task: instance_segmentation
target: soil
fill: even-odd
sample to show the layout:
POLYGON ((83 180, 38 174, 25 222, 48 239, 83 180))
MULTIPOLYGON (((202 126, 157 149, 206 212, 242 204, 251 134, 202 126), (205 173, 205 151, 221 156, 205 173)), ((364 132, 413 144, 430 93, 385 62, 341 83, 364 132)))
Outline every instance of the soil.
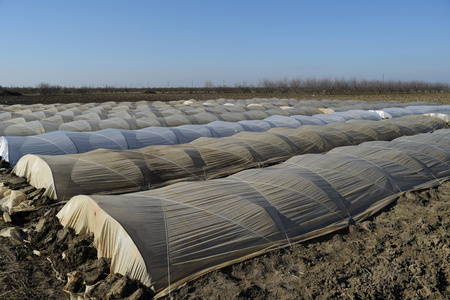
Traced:
POLYGON ((110 101, 114 101, 118 102, 125 101, 161 101, 165 102, 179 100, 195 99, 200 101, 221 98, 230 99, 273 98, 307 100, 314 99, 318 100, 327 99, 370 101, 393 101, 408 102, 423 101, 444 104, 450 104, 450 92, 418 93, 399 93, 377 94, 347 94, 341 95, 293 93, 161 93, 153 94, 138 92, 130 92, 128 93, 103 93, 81 94, 43 95, 26 95, 20 96, 2 95, 0 98, 0 104, 8 105, 19 104, 36 104, 41 103, 45 104, 62 103, 96 103, 110 101))
MULTIPOLYGON (((183 286, 166 297, 176 299, 395 299, 403 298, 416 299, 450 299, 450 181, 436 188, 405 193, 391 206, 369 220, 353 225, 347 230, 287 248, 277 250, 250 260, 215 271, 183 286)), ((0 222, 0 229, 13 227, 13 238, 0 237, 0 299, 70 299, 70 295, 82 294, 88 286, 92 286, 88 293, 90 299, 150 299, 153 295, 152 291, 133 280, 117 274, 109 274, 109 260, 97 258, 97 252, 92 245, 93 235, 75 235, 73 231, 62 227, 55 216, 57 212, 64 203, 55 203, 42 196, 42 192, 31 187, 21 178, 4 171, 0 175, 0 181, 10 188, 24 191, 35 210, 13 214, 11 223, 0 222)))
POLYGON ((140 283, 118 274, 110 274, 109 269, 110 260, 97 258, 97 252, 93 245, 93 235, 75 235, 74 230, 62 227, 55 215, 65 203, 63 202, 55 203, 46 196, 42 196, 44 191, 30 186, 23 177, 18 177, 9 170, 0 172, 0 182, 11 189, 25 192, 30 205, 27 211, 11 214, 11 222, 6 222, 5 214, 0 224, 0 230, 8 228, 12 230, 11 237, 0 237, 0 299, 68 299, 80 293, 84 294, 86 287, 91 286, 87 295, 92 299, 127 299, 131 300, 146 299, 151 299, 154 294, 151 290, 140 283))

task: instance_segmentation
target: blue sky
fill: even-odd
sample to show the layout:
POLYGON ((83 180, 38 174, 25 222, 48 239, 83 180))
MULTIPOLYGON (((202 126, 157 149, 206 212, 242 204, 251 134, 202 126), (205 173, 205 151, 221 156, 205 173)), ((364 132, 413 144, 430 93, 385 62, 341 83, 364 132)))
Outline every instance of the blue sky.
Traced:
POLYGON ((97 86, 112 85, 137 87, 202 86, 209 80, 218 85, 232 85, 245 81, 250 84, 256 84, 263 78, 276 79, 302 77, 380 79, 411 80, 450 83, 450 0, 410 1, 397 0, 359 1, 334 0, 260 1, 169 0, 93 1, 0 0, 0 86, 34 86, 41 82, 69 86, 97 86))

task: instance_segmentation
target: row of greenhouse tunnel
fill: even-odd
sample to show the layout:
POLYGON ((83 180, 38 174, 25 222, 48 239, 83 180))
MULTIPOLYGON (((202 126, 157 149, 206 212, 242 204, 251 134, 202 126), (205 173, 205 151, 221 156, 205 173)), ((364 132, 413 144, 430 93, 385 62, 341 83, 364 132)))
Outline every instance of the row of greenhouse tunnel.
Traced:
POLYGON ((197 124, 206 124, 216 121, 234 122, 248 120, 261 120, 271 116, 315 115, 322 113, 355 110, 373 110, 385 117, 395 117, 407 115, 429 113, 437 113, 443 110, 449 111, 449 106, 440 106, 429 103, 420 102, 405 104, 392 101, 374 102, 367 103, 354 101, 323 100, 319 101, 303 101, 287 100, 270 102, 270 99, 251 99, 233 103, 225 103, 221 101, 206 101, 201 104, 193 101, 174 101, 165 105, 159 105, 152 107, 149 103, 144 101, 139 105, 131 105, 127 103, 108 104, 60 105, 25 105, 1 106, 0 119, 0 136, 28 136, 57 131, 92 132, 110 128, 134 130, 150 127, 167 127, 197 124))
MULTIPOLYGON (((74 229, 77 234, 92 232, 99 257, 111 258, 111 271, 137 279, 154 290, 158 298, 187 282, 211 271, 280 248, 330 233, 366 219, 390 204, 402 193, 416 189, 437 186, 450 179, 450 106, 425 102, 403 103, 395 101, 370 102, 331 100, 256 99, 220 99, 203 101, 191 100, 164 102, 127 102, 18 105, 0 106, 0 152, 3 166, 8 165, 16 175, 25 177, 33 187, 45 189, 45 195, 56 201, 67 201, 57 216, 63 226, 74 229)), ((10 214, 21 211, 30 204, 23 202, 1 207, 10 214)))

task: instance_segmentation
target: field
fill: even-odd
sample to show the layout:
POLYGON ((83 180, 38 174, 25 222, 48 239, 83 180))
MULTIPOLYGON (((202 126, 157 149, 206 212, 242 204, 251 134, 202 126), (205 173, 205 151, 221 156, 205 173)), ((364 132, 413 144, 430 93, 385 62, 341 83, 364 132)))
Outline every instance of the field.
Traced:
POLYGON ((372 101, 388 101, 388 100, 405 102, 426 101, 441 104, 450 104, 450 92, 426 93, 392 93, 384 94, 380 93, 364 94, 337 94, 329 95, 325 94, 299 93, 265 93, 261 92, 255 93, 239 93, 231 92, 227 93, 185 92, 179 92, 175 91, 159 93, 146 93, 137 91, 129 91, 131 92, 112 93, 63 94, 61 95, 35 95, 13 96, 4 96, 0 97, 0 104, 5 104, 9 105, 16 104, 32 104, 41 103, 45 104, 58 103, 84 103, 113 101, 117 102, 126 101, 159 101, 166 102, 176 100, 186 100, 190 99, 203 100, 224 98, 229 99, 273 98, 288 99, 296 99, 300 100, 307 99, 315 99, 319 100, 326 99, 351 100, 372 101))
MULTIPOLYGON (((275 251, 206 275, 171 293, 173 299, 390 299, 421 299, 425 298, 446 299, 450 296, 449 228, 450 220, 450 181, 437 188, 408 192, 402 196, 391 206, 372 218, 346 230, 288 248, 275 251)), ((69 294, 62 291, 65 285, 65 274, 78 265, 84 266, 80 269, 94 277, 107 276, 105 269, 106 262, 95 260, 96 252, 90 245, 93 236, 77 236, 59 225, 54 215, 59 206, 54 204, 37 212, 16 217, 13 222, 32 236, 31 243, 19 244, 0 237, 1 264, 0 298, 5 299, 69 299, 69 294), (71 257, 69 264, 61 265, 57 260, 64 253, 71 257), (38 221, 42 228, 39 234, 35 232, 38 221), (34 249, 42 249, 38 256, 34 249)), ((146 299, 151 296, 151 292, 124 277, 109 275, 94 295, 103 299, 146 299)), ((78 291, 76 281, 65 288, 74 292, 78 291)), ((12 181, 9 174, 2 174, 1 181, 12 181)), ((8 226, 2 222, 2 227, 8 226)))
MULTIPOLYGON (((370 219, 342 231, 287 248, 276 250, 249 260, 210 273, 184 285, 181 289, 171 292, 167 299, 358 299, 424 299, 450 299, 450 181, 436 188, 407 192, 399 197, 393 204, 370 219)), ((0 299, 70 299, 70 293, 80 292, 82 285, 77 279, 79 274, 75 272, 71 273, 71 279, 67 286, 66 274, 76 269, 94 282, 103 277, 103 281, 91 290, 91 297, 101 299, 147 299, 153 295, 149 289, 134 281, 122 276, 108 275, 108 260, 97 260, 90 235, 75 236, 73 232, 60 226, 54 215, 64 203, 57 203, 37 194, 35 200, 42 208, 32 212, 13 214, 13 239, 0 237, 0 299), (67 264, 62 264, 59 259, 62 255, 70 257, 67 264), (27 234, 31 242, 20 242, 27 234)), ((424 101, 450 105, 450 92, 341 95, 320 95, 289 93, 157 93, 128 92, 118 93, 6 96, 0 97, 0 104, 69 103, 82 103, 116 101, 168 101, 186 99, 205 100, 223 98, 241 99, 260 98, 320 99, 360 100, 365 101, 394 100, 405 102, 424 101)), ((25 182, 6 171, 0 173, 0 181, 30 193, 37 192, 25 182)), ((2 219, 0 229, 11 226, 2 219)))

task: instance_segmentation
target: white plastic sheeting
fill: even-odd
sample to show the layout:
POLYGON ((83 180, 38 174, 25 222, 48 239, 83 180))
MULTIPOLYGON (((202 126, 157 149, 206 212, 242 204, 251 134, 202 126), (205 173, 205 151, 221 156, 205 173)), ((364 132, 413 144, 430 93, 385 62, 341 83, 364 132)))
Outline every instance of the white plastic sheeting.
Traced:
POLYGON ((373 111, 379 114, 383 118, 394 118, 409 115, 422 115, 428 113, 437 113, 443 111, 450 110, 450 105, 436 105, 432 106, 428 105, 419 105, 415 106, 397 107, 384 108, 373 111))
POLYGON ((17 175, 27 177, 30 183, 37 188, 46 188, 46 195, 55 199, 64 200, 81 193, 86 194, 113 194, 138 191, 157 187, 180 181, 191 180, 205 180, 225 176, 249 168, 265 166, 280 162, 298 154, 324 152, 339 146, 352 145, 375 140, 391 140, 400 136, 429 132, 446 127, 446 122, 436 118, 419 116, 407 117, 383 121, 369 121, 355 120, 349 123, 334 123, 324 126, 304 125, 298 128, 273 128, 265 132, 241 132, 233 136, 221 138, 200 138, 190 143, 177 145, 156 145, 134 150, 112 150, 100 149, 86 153, 56 156, 40 155, 24 155, 13 169, 17 175))
POLYGON ((99 257, 110 257, 112 272, 121 273, 140 280, 158 293, 157 297, 164 295, 188 281, 213 270, 241 261, 272 250, 329 233, 361 221, 388 205, 401 193, 413 189, 435 186, 450 178, 450 130, 444 129, 432 133, 400 138, 390 142, 367 142, 359 146, 339 147, 325 154, 307 154, 294 157, 282 164, 268 168, 247 170, 225 178, 203 182, 185 182, 154 190, 117 196, 74 196, 57 215, 63 225, 72 228, 78 233, 93 232, 99 257))
POLYGON ((439 118, 447 122, 450 122, 450 109, 448 110, 442 111, 434 113, 430 112, 431 113, 425 113, 422 115, 426 116, 430 116, 439 118))
POLYGON ((202 102, 193 100, 185 101, 173 101, 166 103, 157 101, 153 102, 140 101, 136 102, 114 102, 81 104, 77 103, 45 105, 41 104, 31 105, 14 105, 10 106, 0 105, 0 135, 15 136, 26 136, 59 130, 64 131, 88 132, 111 128, 135 130, 151 126, 159 126, 168 127, 189 124, 205 124, 217 120, 233 122, 244 120, 259 120, 274 115, 290 116, 295 115, 310 115, 317 114, 324 110, 328 112, 335 110, 342 111, 352 109, 381 109, 394 106, 403 107, 414 104, 424 106, 431 106, 431 103, 402 103, 395 101, 381 101, 366 103, 358 101, 323 100, 263 99, 246 99, 242 100, 226 99, 219 99, 202 102))
POLYGON ((28 110, 24 114, 5 112, 0 114, 0 134, 8 136, 29 136, 58 130, 63 131, 90 132, 110 128, 134 130, 152 126, 160 126, 164 127, 177 126, 188 124, 206 124, 217 120, 232 122, 244 120, 259 120, 274 115, 282 115, 286 116, 297 115, 309 115, 322 113, 319 109, 311 107, 289 107, 289 109, 283 109, 274 105, 264 105, 264 110, 256 109, 252 106, 230 106, 222 105, 211 108, 181 109, 172 107, 161 110, 147 107, 134 110, 106 110, 95 108, 86 111, 66 110, 59 112, 42 111, 32 112, 28 110))
POLYGON ((176 127, 150 127, 134 131, 130 130, 108 129, 91 132, 70 132, 60 131, 32 136, 6 136, 0 137, 0 155, 2 159, 9 162, 11 166, 15 166, 19 159, 26 154, 55 155, 82 153, 102 148, 120 150, 141 148, 151 145, 171 145, 187 143, 201 137, 223 137, 230 136, 243 131, 260 132, 276 127, 298 128, 303 125, 322 125, 334 122, 343 122, 350 119, 361 120, 381 120, 380 116, 374 112, 358 111, 332 113, 328 115, 320 114, 313 116, 296 115, 291 117, 281 116, 272 116, 262 120, 251 120, 235 122, 216 121, 203 125, 184 125, 176 127))
MULTIPOLYGON (((351 101, 346 101, 342 103, 338 103, 338 105, 333 105, 333 103, 329 103, 328 105, 319 107, 327 107, 327 108, 337 112, 340 111, 347 111, 352 109, 365 110, 375 110, 382 109, 390 107, 399 107, 404 108, 408 106, 435 106, 439 105, 435 103, 423 102, 414 102, 404 103, 396 101, 379 101, 373 102, 369 101, 365 101, 349 100, 351 101)), ((317 105, 314 100, 310 105, 317 105)), ((321 100, 326 102, 328 100, 321 100)))
POLYGON ((165 102, 157 101, 119 102, 88 103, 82 104, 78 103, 60 104, 62 103, 48 104, 37 104, 27 105, 23 104, 5 105, 0 105, 0 120, 6 120, 19 117, 25 117, 30 121, 46 118, 57 115, 73 118, 86 114, 94 113, 99 115, 103 119, 109 116, 120 116, 130 118, 138 118, 144 115, 149 116, 163 117, 175 114, 187 114, 191 115, 203 112, 236 112, 248 110, 265 110, 279 108, 286 110, 302 107, 329 108, 341 111, 346 111, 353 108, 366 110, 371 109, 377 109, 389 107, 404 107, 410 105, 435 105, 434 103, 424 102, 418 102, 404 103, 397 101, 377 101, 371 102, 352 100, 336 100, 332 99, 318 100, 302 100, 273 98, 233 99, 221 99, 203 101, 194 99, 188 100, 181 100, 165 102))

